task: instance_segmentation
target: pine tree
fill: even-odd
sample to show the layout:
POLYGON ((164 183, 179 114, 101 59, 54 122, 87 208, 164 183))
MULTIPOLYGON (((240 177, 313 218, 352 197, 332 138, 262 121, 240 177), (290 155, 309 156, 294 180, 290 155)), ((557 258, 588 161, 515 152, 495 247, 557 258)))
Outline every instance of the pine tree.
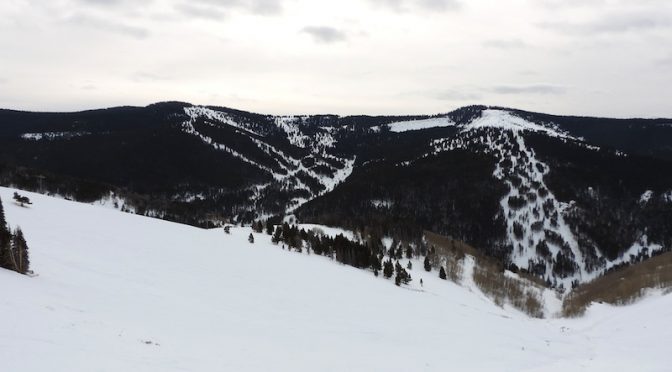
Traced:
POLYGON ((439 277, 442 279, 446 280, 447 276, 443 266, 440 267, 439 277))
POLYGON ((0 267, 9 269, 13 269, 11 263, 11 252, 10 243, 12 238, 11 233, 8 228, 6 222, 2 202, 0 199, 0 267))
POLYGON ((406 270, 397 263, 397 269, 395 279, 395 284, 400 287, 400 284, 407 284, 411 281, 411 277, 406 270))
MULTIPOLYGON (((274 234, 272 238, 272 242, 276 244, 278 244, 282 239, 283 231, 281 226, 277 226, 275 230, 274 234)), ((283 247, 284 249, 284 244, 283 247)))
POLYGON ((27 204, 29 205, 32 204, 32 203, 28 197, 20 195, 16 192, 14 192, 13 198, 19 205, 23 207, 27 204))
POLYGON ((2 200, 0 197, 0 233, 7 230, 7 226, 5 217, 4 210, 2 202, 2 200))
POLYGON ((370 259, 371 265, 373 269, 377 271, 382 269, 382 267, 380 259, 374 254, 373 254, 370 259))
POLYGON ((273 235, 273 224, 268 221, 266 221, 266 231, 267 235, 273 235))
POLYGON ((407 265, 407 269, 410 270, 412 270, 412 264, 410 260, 409 260, 407 265))
POLYGON ((385 278, 389 278, 393 275, 394 271, 394 266, 391 260, 389 258, 388 260, 384 262, 383 269, 383 274, 385 278))
POLYGON ((431 272, 431 263, 429 259, 429 256, 425 256, 424 263, 424 269, 429 272, 430 270, 431 272))
POLYGON ((252 233, 250 233, 248 237, 248 242, 250 243, 254 243, 254 237, 252 233))
POLYGON ((13 235, 12 244, 13 261, 15 266, 15 271, 25 275, 28 271, 30 262, 28 252, 28 247, 22 232, 18 227, 13 235))

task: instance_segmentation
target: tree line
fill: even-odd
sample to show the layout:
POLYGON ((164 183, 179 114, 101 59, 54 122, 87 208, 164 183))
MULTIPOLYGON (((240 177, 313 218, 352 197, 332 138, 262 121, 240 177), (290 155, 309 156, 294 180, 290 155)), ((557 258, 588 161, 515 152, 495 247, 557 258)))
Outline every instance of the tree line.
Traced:
MULTIPOLYGON (((411 274, 412 264, 410 260, 421 255, 425 257, 424 267, 427 272, 431 271, 432 265, 437 259, 434 247, 427 247, 424 243, 420 243, 415 249, 409 244, 404 245, 394 240, 388 250, 380 239, 372 239, 362 242, 349 239, 341 233, 333 237, 325 235, 318 229, 304 229, 286 222, 276 226, 269 222, 256 221, 252 223, 252 230, 257 233, 265 233, 270 235, 273 243, 291 251, 312 253, 328 257, 341 263, 361 269, 371 270, 376 277, 382 273, 384 278, 389 279, 393 277, 396 285, 409 284, 412 280, 411 274), (409 260, 405 268, 400 261, 404 258, 409 260)), ((440 267, 439 278, 446 279, 445 269, 440 267)), ((254 244, 254 238, 251 232, 247 240, 254 244)))

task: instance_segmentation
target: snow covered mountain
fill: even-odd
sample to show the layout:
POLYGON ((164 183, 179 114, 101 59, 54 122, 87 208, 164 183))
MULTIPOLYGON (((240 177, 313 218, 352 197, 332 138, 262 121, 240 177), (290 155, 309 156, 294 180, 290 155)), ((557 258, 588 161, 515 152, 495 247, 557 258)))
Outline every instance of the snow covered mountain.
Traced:
POLYGON ((0 358, 6 371, 165 371, 202 370, 289 371, 342 370, 442 371, 446 369, 485 371, 599 371, 620 370, 665 371, 669 368, 668 345, 663 341, 672 338, 671 296, 654 294, 627 308, 594 304, 582 319, 532 319, 508 306, 498 307, 466 279, 460 284, 438 279, 436 272, 426 273, 419 262, 411 272, 415 280, 407 286, 396 287, 392 281, 340 264, 320 255, 291 252, 271 243, 268 235, 256 233, 254 245, 247 242, 250 228, 234 227, 227 236, 221 228, 207 230, 26 192, 33 203, 28 209, 9 202, 15 189, 0 188, 0 192, 11 227, 21 226, 29 244, 34 278, 0 269, 0 318, 0 358))
POLYGON ((495 258, 514 271, 523 270, 546 281, 551 286, 570 287, 611 269, 672 248, 672 120, 625 120, 553 116, 503 108, 472 106, 437 116, 387 117, 317 115, 287 117, 256 114, 231 109, 170 102, 141 107, 127 107, 72 113, 29 113, 0 110, 0 183, 200 226, 213 226, 224 220, 243 222, 269 218, 279 222, 283 217, 343 227, 364 232, 374 240, 387 236, 418 245, 425 230, 453 237, 495 258))

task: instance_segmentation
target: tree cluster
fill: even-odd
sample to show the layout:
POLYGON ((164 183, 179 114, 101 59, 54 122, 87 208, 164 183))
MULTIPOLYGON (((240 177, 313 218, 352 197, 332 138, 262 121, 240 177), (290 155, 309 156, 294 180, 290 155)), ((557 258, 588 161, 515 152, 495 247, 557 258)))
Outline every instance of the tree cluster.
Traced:
MULTIPOLYGON (((360 242, 351 240, 341 234, 334 237, 327 236, 315 230, 306 230, 295 225, 291 225, 285 222, 281 225, 276 226, 271 238, 273 243, 286 245, 288 249, 298 252, 314 253, 325 256, 347 265, 362 269, 370 269, 377 277, 382 269, 384 278, 391 278, 395 276, 395 285, 408 284, 411 280, 411 276, 408 272, 412 266, 409 261, 406 269, 401 265, 400 261, 403 257, 412 258, 414 253, 411 247, 404 248, 399 244, 395 249, 395 244, 387 251, 380 241, 374 241, 360 242), (387 254, 387 260, 384 259, 387 254)), ((262 222, 254 222, 253 226, 257 232, 264 228, 262 222)))
POLYGON ((17 228, 14 232, 10 231, 5 216, 1 199, 0 201, 0 267, 18 272, 18 273, 25 274, 29 273, 29 266, 30 264, 28 251, 28 247, 21 229, 17 228))

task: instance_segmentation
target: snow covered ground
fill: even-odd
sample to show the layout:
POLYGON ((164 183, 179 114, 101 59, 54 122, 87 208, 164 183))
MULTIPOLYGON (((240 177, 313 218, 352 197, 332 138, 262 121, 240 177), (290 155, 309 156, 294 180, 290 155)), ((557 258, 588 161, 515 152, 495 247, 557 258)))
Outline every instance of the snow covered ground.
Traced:
POLYGON ((268 235, 256 234, 254 244, 247 243, 249 228, 234 228, 229 236, 222 229, 205 230, 84 204, 28 193, 34 204, 26 209, 11 202, 12 189, 0 188, 8 222, 22 227, 30 248, 32 268, 39 275, 31 278, 0 269, 0 358, 3 371, 440 371, 670 371, 669 341, 672 337, 672 296, 653 295, 630 307, 592 306, 583 319, 531 319, 514 310, 499 308, 477 291, 438 279, 435 272, 425 273, 419 264, 411 272, 414 279, 410 287, 397 288, 393 282, 315 255, 292 253, 271 244, 268 235))

